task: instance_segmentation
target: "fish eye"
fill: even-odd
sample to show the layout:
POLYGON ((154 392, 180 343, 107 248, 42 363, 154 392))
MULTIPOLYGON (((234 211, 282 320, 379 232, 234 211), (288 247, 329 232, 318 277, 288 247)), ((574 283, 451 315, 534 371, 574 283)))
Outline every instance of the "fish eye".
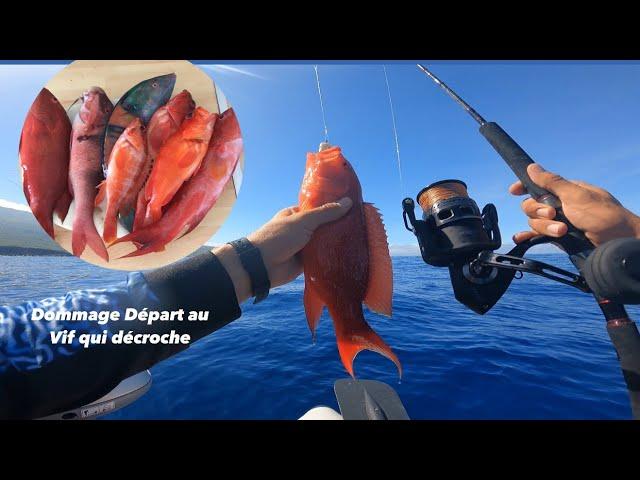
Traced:
POLYGON ((343 162, 343 166, 346 167, 347 167, 348 163, 347 165, 347 162, 343 162))
POLYGON ((157 82, 153 82, 152 85, 153 88, 157 88, 159 86, 157 82))

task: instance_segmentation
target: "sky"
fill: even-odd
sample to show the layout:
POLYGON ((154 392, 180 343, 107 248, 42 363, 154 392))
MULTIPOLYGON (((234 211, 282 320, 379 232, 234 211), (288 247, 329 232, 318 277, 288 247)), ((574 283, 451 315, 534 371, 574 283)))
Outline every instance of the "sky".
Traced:
MULTIPOLYGON (((404 186, 400 182, 390 107, 382 64, 323 63, 318 66, 330 143, 340 146, 358 174, 363 190, 364 200, 376 204, 383 216, 391 245, 415 245, 415 238, 402 224, 401 201, 432 182, 452 177, 466 181, 470 195, 481 207, 490 202, 497 205, 503 239, 527 227, 526 219, 519 209, 521 199, 509 195, 506 190, 515 177, 478 131, 478 125, 457 105, 419 71, 414 62, 386 63, 396 119, 404 186)), ((420 60, 472 105, 486 120, 498 122, 536 161, 568 178, 584 180, 608 189, 628 208, 640 213, 640 64, 628 62, 451 62, 420 60)), ((282 208, 296 204, 307 152, 316 150, 324 134, 313 64, 240 64, 218 65, 214 61, 197 63, 221 88, 238 115, 245 143, 245 172, 239 197, 227 221, 210 242, 218 244, 243 236, 258 228, 282 208)), ((11 65, 0 65, 0 202, 26 203, 19 184, 17 153, 20 131, 28 108, 42 86, 62 68, 62 64, 11 65)))

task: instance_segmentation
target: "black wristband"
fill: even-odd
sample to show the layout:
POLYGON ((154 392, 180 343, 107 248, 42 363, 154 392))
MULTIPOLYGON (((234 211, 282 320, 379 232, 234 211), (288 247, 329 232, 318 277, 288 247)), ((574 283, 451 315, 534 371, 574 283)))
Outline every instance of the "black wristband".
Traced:
POLYGON ((249 276, 251 284, 252 293, 255 298, 254 303, 258 303, 267 297, 271 286, 267 270, 260 251, 244 237, 229 243, 235 250, 243 267, 249 276))

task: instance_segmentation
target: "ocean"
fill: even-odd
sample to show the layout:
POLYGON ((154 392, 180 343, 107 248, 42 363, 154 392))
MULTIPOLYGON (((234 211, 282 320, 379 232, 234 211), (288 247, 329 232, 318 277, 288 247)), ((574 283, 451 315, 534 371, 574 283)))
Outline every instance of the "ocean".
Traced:
MULTIPOLYGON (((361 352, 354 363, 357 377, 384 381, 396 389, 412 419, 629 419, 630 409, 621 373, 602 318, 592 297, 569 287, 530 275, 514 281, 504 297, 490 312, 481 317, 454 301, 447 270, 427 266, 417 257, 394 257, 394 313, 391 319, 366 311, 366 319, 399 356, 405 372, 400 383, 394 363, 372 352, 361 352)), ((153 384, 149 392, 136 402, 104 419, 297 419, 313 406, 326 405, 338 409, 332 388, 335 380, 348 377, 339 360, 331 320, 324 312, 317 334, 317 342, 312 344, 302 305, 303 278, 272 291, 268 299, 257 305, 246 302, 241 318, 152 368, 153 384)), ((0 305, 62 295, 71 289, 98 288, 125 280, 126 272, 103 270, 71 257, 4 257, 0 258, 0 305)), ((570 270, 570 263, 564 255, 531 255, 570 270)), ((629 308, 632 317, 640 318, 640 308, 629 308)))

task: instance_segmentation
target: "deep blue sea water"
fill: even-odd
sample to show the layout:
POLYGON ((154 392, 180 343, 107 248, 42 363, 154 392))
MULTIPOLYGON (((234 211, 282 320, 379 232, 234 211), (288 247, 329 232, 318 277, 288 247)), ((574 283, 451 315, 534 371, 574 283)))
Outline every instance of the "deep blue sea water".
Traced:
MULTIPOLYGON (((478 316, 453 300, 447 269, 428 267, 417 257, 395 257, 394 261, 394 314, 391 320, 366 311, 367 320, 397 353, 405 370, 400 384, 393 363, 374 353, 362 351, 354 364, 358 377, 384 381, 396 388, 410 416, 416 419, 625 419, 630 417, 627 395, 617 361, 605 329, 603 318, 591 297, 569 287, 530 275, 515 281, 501 301, 486 316, 478 316)), ((334 380, 347 376, 339 360, 331 322, 325 312, 318 330, 317 344, 312 345, 302 306, 303 278, 273 291, 267 300, 257 305, 244 304, 243 317, 153 368, 153 384, 150 391, 133 405, 104 418, 121 419, 296 419, 312 407, 322 404, 338 408, 332 390, 334 380)), ((100 287, 124 280, 126 273, 104 270, 70 257, 0 257, 0 304, 13 304, 28 300, 60 295, 71 289, 100 287)), ((571 269, 563 255, 537 255, 541 259, 571 269)), ((631 308, 632 317, 640 318, 640 308, 631 308)))

